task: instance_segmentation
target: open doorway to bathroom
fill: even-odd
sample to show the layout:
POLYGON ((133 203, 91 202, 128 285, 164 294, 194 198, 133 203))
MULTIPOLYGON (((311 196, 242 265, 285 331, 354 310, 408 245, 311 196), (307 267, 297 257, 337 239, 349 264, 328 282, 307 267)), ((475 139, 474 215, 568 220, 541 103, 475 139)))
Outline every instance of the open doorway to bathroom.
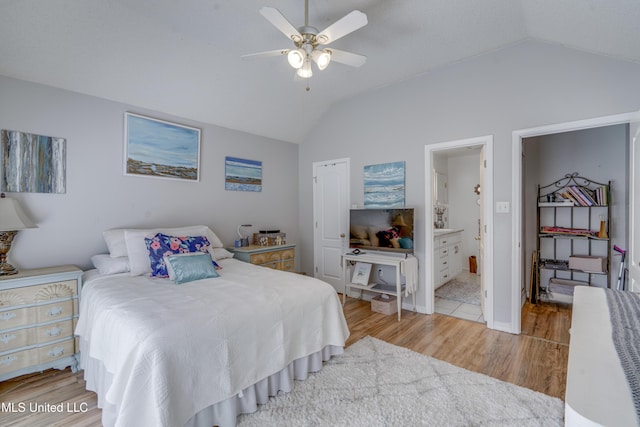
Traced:
POLYGON ((481 269, 478 269, 478 260, 481 259, 480 247, 481 199, 481 146, 467 146, 467 147, 438 151, 433 153, 436 188, 436 202, 435 206, 436 220, 434 224, 434 269, 436 273, 434 284, 435 312, 478 322, 485 323, 482 311, 481 269))
POLYGON ((431 273, 431 282, 427 289, 427 307, 431 302, 434 312, 487 324, 489 328, 493 328, 492 303, 492 228, 493 222, 492 215, 492 136, 447 142, 426 146, 426 198, 427 202, 425 219, 427 231, 426 242, 427 264, 431 273))

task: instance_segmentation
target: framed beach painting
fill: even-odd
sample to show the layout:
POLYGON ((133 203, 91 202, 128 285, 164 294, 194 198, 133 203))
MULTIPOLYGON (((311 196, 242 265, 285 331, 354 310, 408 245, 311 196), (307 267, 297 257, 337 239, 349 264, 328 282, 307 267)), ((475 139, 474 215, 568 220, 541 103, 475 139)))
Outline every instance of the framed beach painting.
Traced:
POLYGON ((384 208, 405 207, 405 161, 373 165, 364 166, 364 204, 365 208, 384 208))
POLYGON ((201 133, 200 129, 174 123, 127 112, 125 116, 125 175, 175 179, 190 181, 199 181, 200 145, 201 133))
POLYGON ((7 192, 56 193, 61 194, 66 192, 66 139, 10 130, 0 130, 0 169, 2 173, 0 179, 0 191, 7 192))
POLYGON ((243 191, 262 192, 262 161, 250 160, 227 156, 225 159, 225 190, 234 191, 243 191))

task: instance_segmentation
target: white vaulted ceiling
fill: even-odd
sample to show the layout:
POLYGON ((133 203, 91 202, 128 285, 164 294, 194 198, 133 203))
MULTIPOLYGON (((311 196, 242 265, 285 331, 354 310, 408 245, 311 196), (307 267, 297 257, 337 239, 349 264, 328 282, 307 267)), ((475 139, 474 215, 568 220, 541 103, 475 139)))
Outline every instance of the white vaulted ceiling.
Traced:
POLYGON ((366 55, 367 63, 358 69, 333 62, 324 72, 314 71, 309 92, 305 91, 305 82, 295 81, 284 56, 249 61, 239 58, 244 54, 291 47, 291 43, 258 12, 262 6, 277 7, 296 27, 304 24, 304 0, 244 0, 240 1, 184 0, 0 0, 0 74, 92 95, 173 115, 286 141, 299 142, 333 104, 343 99, 424 73, 432 69, 523 41, 533 39, 640 63, 640 0, 309 0, 309 22, 321 30, 356 8, 368 15, 369 24, 363 28, 335 42, 332 47, 366 55))

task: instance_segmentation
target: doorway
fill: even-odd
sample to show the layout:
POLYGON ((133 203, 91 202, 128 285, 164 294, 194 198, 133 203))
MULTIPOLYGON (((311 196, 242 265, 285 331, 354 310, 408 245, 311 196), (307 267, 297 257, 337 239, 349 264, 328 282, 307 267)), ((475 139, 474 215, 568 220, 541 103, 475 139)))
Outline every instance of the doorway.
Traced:
POLYGON ((350 195, 349 191, 350 160, 349 158, 313 163, 313 173, 314 253, 314 276, 332 285, 338 293, 344 292, 344 283, 341 265, 341 258, 347 249, 348 241, 349 211, 350 195))
POLYGON ((425 146, 425 254, 426 309, 429 314, 436 312, 476 321, 484 321, 489 328, 493 328, 493 288, 492 237, 493 221, 491 209, 493 204, 492 179, 493 171, 492 158, 493 136, 480 137, 446 142, 425 146), (466 306, 467 292, 472 286, 465 288, 460 296, 444 303, 435 288, 441 289, 448 284, 456 287, 455 281, 469 284, 478 283, 477 307, 466 306), (454 236, 451 247, 442 246, 442 234, 454 236), (471 273, 472 265, 469 261, 473 255, 476 263, 475 273, 471 273), (443 249, 446 262, 439 260, 443 249), (451 259, 457 249, 462 253, 451 259), (450 270, 456 274, 449 276, 450 270), (471 167, 474 173, 468 173, 471 167), (443 194, 443 188, 449 191, 443 194), (443 275, 442 267, 447 271, 443 275), (456 263, 462 263, 455 268, 456 263), (446 185, 441 184, 445 179, 446 185))
MULTIPOLYGON (((521 248, 514 252, 512 260, 512 299, 511 303, 512 311, 510 332, 519 334, 521 330, 521 311, 525 298, 523 290, 526 284, 526 265, 527 254, 525 246, 526 241, 525 236, 526 231, 524 186, 525 186, 524 173, 523 146, 525 139, 583 130, 592 129, 621 124, 626 125, 638 120, 639 113, 624 114, 604 117, 516 131, 513 132, 513 155, 512 162, 513 166, 512 187, 513 211, 513 248, 521 248)), ((627 176, 634 176, 636 165, 631 161, 623 168, 628 168, 627 176)), ((623 232, 628 236, 629 245, 633 245, 634 239, 628 224, 623 232)), ((628 195, 628 205, 633 206, 634 200, 634 194, 627 186, 626 191, 628 195)), ((629 215, 629 222, 633 223, 633 216, 629 215)), ((627 140, 630 138, 627 131, 627 140)), ((624 206, 619 209, 626 209, 624 206)))

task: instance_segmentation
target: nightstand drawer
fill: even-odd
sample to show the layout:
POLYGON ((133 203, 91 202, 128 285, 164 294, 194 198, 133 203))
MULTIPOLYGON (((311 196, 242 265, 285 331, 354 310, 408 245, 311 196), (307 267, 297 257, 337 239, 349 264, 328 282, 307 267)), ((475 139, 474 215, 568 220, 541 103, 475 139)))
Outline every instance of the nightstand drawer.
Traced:
POLYGON ((68 320, 49 324, 10 331, 0 333, 0 353, 37 344, 41 344, 67 337, 73 336, 73 321, 69 318, 68 320))
POLYGON ((36 342, 36 337, 37 333, 36 328, 26 328, 18 330, 0 333, 0 352, 3 352, 30 345, 36 342))
POLYGON ((77 295, 77 280, 69 280, 65 281, 59 281, 38 285, 19 288, 8 289, 0 292, 0 308, 5 307, 26 305, 46 301, 57 299, 69 298, 77 295))
POLYGON ((37 323, 37 312, 36 307, 29 307, 25 308, 12 309, 0 312, 0 330, 8 329, 37 323))
POLYGON ((38 322, 47 322, 65 318, 72 318, 74 311, 74 300, 67 300, 65 301, 60 301, 55 303, 43 305, 37 307, 38 317, 38 322))
POLYGON ((21 369, 38 363, 38 348, 33 348, 35 349, 24 350, 0 356, 0 375, 21 369))
POLYGON ((37 327, 37 343, 45 343, 66 337, 73 337, 73 327, 74 323, 70 318, 69 320, 58 322, 37 327))
POLYGON ((269 262, 269 253, 260 253, 258 254, 254 254, 250 255, 250 263, 260 265, 269 262))
POLYGON ((74 339, 71 339, 57 343, 53 344, 38 348, 38 363, 45 363, 53 361, 64 357, 73 355, 75 352, 74 343, 74 339))
POLYGON ((292 271, 294 268, 294 259, 286 259, 282 261, 280 265, 280 269, 284 271, 292 271))

